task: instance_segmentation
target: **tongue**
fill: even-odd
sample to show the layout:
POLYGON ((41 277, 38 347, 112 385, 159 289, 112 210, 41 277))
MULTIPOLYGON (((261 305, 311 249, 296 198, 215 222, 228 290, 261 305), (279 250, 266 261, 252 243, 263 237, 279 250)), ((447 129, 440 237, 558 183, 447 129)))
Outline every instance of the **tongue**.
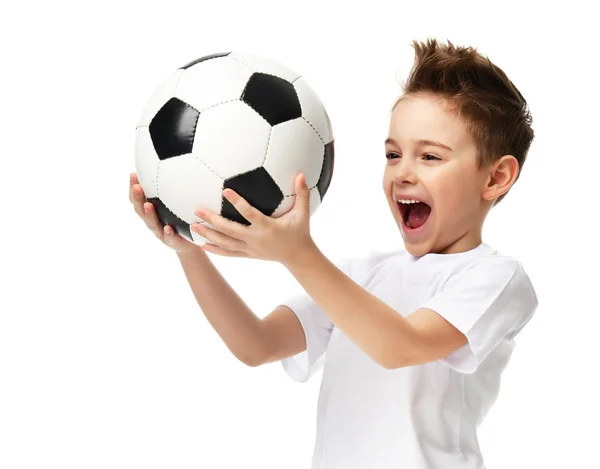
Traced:
POLYGON ((427 220, 431 212, 431 207, 425 203, 420 202, 411 205, 411 207, 408 218, 408 225, 412 228, 418 228, 422 226, 427 220))

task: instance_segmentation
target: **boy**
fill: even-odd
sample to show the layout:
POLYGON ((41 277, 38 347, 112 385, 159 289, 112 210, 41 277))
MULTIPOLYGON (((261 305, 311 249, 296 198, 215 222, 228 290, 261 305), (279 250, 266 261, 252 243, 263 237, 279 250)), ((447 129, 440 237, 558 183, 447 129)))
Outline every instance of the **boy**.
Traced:
POLYGON ((250 367, 279 360, 290 377, 304 383, 324 361, 321 392, 318 405, 317 436, 312 467, 324 469, 463 469, 485 468, 475 431, 498 396, 500 377, 513 351, 515 337, 531 318, 539 302, 521 263, 481 242, 482 225, 491 207, 502 199, 517 180, 534 136, 526 101, 503 72, 473 49, 444 45, 431 38, 426 43, 413 42, 416 59, 400 99, 394 105, 385 147, 384 192, 406 249, 372 253, 363 259, 346 258, 335 266, 319 250, 309 235, 309 193, 301 174, 296 181, 296 203, 290 212, 277 220, 264 216, 235 193, 223 193, 251 225, 236 224, 200 208, 196 214, 215 228, 196 223, 192 228, 209 241, 203 248, 186 241, 168 226, 162 227, 133 174, 130 183, 130 201, 155 235, 176 251, 193 292, 204 314, 235 356, 250 367), (214 267, 203 251, 224 255, 277 261, 286 266, 307 292, 303 296, 291 298, 263 319, 254 315, 214 267))

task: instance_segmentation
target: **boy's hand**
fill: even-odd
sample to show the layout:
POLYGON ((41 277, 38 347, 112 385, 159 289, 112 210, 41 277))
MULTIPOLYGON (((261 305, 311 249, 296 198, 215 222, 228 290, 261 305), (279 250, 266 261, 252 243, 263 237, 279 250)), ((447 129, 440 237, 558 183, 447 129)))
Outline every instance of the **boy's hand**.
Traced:
POLYGON ((306 249, 311 249, 316 247, 311 237, 309 225, 310 217, 310 191, 306 184, 304 174, 296 176, 296 198, 295 203, 291 210, 278 218, 274 218, 267 216, 252 206, 238 194, 230 189, 224 190, 223 195, 250 224, 249 226, 236 222, 231 221, 205 208, 197 209, 194 213, 215 228, 213 229, 203 224, 193 224, 191 228, 209 241, 201 249, 220 255, 231 257, 242 257, 274 261, 287 265, 299 256, 302 256, 306 249))
POLYGON ((156 214, 153 204, 147 201, 142 188, 135 173, 130 174, 129 200, 133 205, 135 211, 159 240, 172 249, 179 253, 189 252, 201 248, 197 245, 189 241, 174 231, 172 227, 168 225, 163 226, 156 214))

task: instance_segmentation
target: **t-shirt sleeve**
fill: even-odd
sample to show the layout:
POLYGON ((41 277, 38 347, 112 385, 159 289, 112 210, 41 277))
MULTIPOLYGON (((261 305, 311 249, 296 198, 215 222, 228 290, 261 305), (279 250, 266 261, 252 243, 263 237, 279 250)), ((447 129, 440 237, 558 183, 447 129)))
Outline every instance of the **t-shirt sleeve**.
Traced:
MULTIPOLYGON (((300 382, 306 382, 317 371, 322 367, 326 352, 334 325, 322 310, 308 294, 304 294, 289 298, 280 304, 287 306, 295 313, 301 324, 305 334, 307 347, 305 351, 282 360, 281 363, 286 373, 294 380, 300 382)), ((334 264, 356 282, 360 271, 359 266, 361 262, 358 258, 343 258, 334 264)))
POLYGON ((480 260, 451 276, 440 292, 435 295, 422 306, 438 313, 463 333, 467 337, 468 343, 441 360, 453 369, 462 373, 473 373, 499 343, 506 338, 512 339, 530 320, 538 305, 538 299, 529 278, 520 263, 514 259, 506 257, 500 257, 480 260))

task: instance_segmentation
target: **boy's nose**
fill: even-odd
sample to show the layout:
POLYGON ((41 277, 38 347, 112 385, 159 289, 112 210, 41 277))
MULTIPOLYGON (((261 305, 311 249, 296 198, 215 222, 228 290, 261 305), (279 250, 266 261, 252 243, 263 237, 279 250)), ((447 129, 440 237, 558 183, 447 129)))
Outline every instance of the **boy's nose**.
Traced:
POLYGON ((417 179, 413 164, 409 158, 404 158, 394 167, 393 181, 399 185, 403 183, 415 183, 417 179))

